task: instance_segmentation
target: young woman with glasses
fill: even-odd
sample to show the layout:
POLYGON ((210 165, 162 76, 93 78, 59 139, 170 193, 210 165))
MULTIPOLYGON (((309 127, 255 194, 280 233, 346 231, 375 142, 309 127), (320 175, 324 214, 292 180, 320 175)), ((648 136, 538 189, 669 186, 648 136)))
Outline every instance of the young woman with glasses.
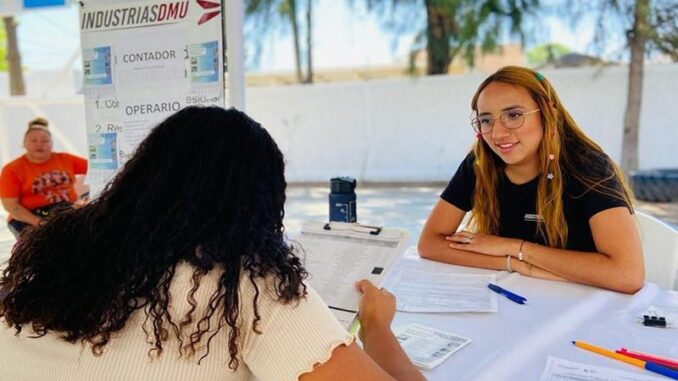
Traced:
POLYGON ((639 235, 633 216, 631 192, 619 168, 599 146, 584 134, 563 105, 548 80, 539 73, 523 67, 505 67, 490 76, 480 85, 471 102, 473 113, 471 124, 478 139, 472 150, 461 164, 429 216, 418 243, 419 255, 429 259, 460 265, 518 272, 524 275, 553 280, 566 280, 627 293, 635 293, 644 284, 644 267, 639 235), (469 223, 462 231, 458 229, 466 213, 471 213, 469 223))

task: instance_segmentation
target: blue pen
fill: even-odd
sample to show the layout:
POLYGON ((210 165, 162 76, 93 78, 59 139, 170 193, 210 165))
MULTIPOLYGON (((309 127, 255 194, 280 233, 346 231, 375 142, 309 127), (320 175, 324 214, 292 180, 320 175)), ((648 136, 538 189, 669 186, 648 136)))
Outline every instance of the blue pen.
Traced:
POLYGON ((506 297, 510 300, 519 304, 524 304, 527 300, 527 299, 521 296, 511 292, 501 287, 491 283, 487 285, 491 290, 506 297))
POLYGON ((665 376, 669 377, 673 379, 678 380, 678 371, 663 366, 658 364, 647 361, 645 363, 645 369, 665 376))

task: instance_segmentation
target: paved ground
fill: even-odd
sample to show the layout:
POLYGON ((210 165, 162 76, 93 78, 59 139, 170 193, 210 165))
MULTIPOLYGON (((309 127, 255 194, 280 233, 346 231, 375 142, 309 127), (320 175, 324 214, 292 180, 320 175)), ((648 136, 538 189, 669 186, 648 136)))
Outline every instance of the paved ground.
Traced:
POLYGON ((645 212, 649 214, 654 216, 678 229, 678 202, 667 202, 661 203, 643 202, 637 201, 636 204, 637 209, 645 212))
MULTIPOLYGON (((401 228, 410 232, 415 241, 419 235, 425 221, 445 184, 410 186, 359 186, 357 193, 357 206, 358 221, 365 224, 378 225, 401 228)), ((286 205, 286 213, 285 224, 290 232, 298 228, 304 220, 311 219, 323 221, 328 218, 328 187, 315 185, 306 187, 294 186, 288 190, 288 199, 286 205)), ((678 202, 666 203, 651 203, 637 201, 636 208, 664 221, 678 229, 678 202)))
MULTIPOLYGON (((419 235, 424 222, 444 185, 436 185, 408 186, 387 185, 375 186, 359 186, 357 205, 358 221, 365 224, 382 225, 404 229, 410 232, 410 244, 414 245, 419 235)), ((285 225, 290 232, 297 230, 305 220, 314 220, 325 221, 328 217, 328 187, 315 185, 304 186, 298 185, 289 188, 286 209, 285 225)), ((650 203, 638 202, 637 209, 641 210, 653 215, 678 228, 678 202, 668 203, 650 203)), ((5 224, 0 222, 0 263, 7 259, 14 241, 5 224)), ((4 211, 0 211, 0 218, 5 219, 4 211)))

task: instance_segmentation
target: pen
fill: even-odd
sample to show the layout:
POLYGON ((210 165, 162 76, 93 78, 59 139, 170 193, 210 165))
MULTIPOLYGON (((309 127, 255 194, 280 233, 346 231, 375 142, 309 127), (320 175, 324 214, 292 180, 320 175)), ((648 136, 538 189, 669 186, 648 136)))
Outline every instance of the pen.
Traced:
POLYGON ((527 300, 527 299, 521 296, 511 292, 497 285, 490 283, 489 282, 488 286, 491 290, 499 294, 503 295, 512 301, 519 304, 524 304, 527 300))
POLYGON ((678 360, 662 357, 655 355, 634 351, 632 351, 622 347, 621 349, 616 351, 616 353, 642 360, 652 362, 666 367, 671 368, 678 370, 678 360))
POLYGON ((653 372, 659 374, 678 380, 678 371, 676 371, 649 361, 645 361, 631 357, 587 343, 580 341, 572 341, 573 344, 578 347, 598 354, 604 356, 624 362, 653 372))

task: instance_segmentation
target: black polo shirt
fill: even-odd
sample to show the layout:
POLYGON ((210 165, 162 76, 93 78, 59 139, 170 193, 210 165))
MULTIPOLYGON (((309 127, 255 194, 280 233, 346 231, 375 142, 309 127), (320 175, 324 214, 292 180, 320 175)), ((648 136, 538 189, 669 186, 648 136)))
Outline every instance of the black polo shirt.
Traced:
MULTIPOLYGON (((533 242, 546 245, 544 238, 537 232, 537 222, 542 218, 536 214, 536 204, 537 188, 540 175, 526 183, 518 185, 513 183, 502 173, 499 178, 497 193, 500 211, 499 220, 500 231, 498 236, 523 239, 533 242)), ((628 207, 625 202, 614 197, 606 195, 594 189, 587 189, 583 184, 566 177, 564 184, 563 206, 565 218, 568 228, 568 236, 566 249, 572 250, 593 252, 597 251, 592 235, 589 223, 589 219, 597 213, 607 209, 621 206, 628 207)), ((472 209, 475 184, 474 156, 471 152, 461 164, 441 195, 442 199, 467 212, 472 209)), ((617 177, 604 181, 605 186, 621 190, 621 183, 617 177)), ((607 171, 613 171, 610 166, 607 171)))

